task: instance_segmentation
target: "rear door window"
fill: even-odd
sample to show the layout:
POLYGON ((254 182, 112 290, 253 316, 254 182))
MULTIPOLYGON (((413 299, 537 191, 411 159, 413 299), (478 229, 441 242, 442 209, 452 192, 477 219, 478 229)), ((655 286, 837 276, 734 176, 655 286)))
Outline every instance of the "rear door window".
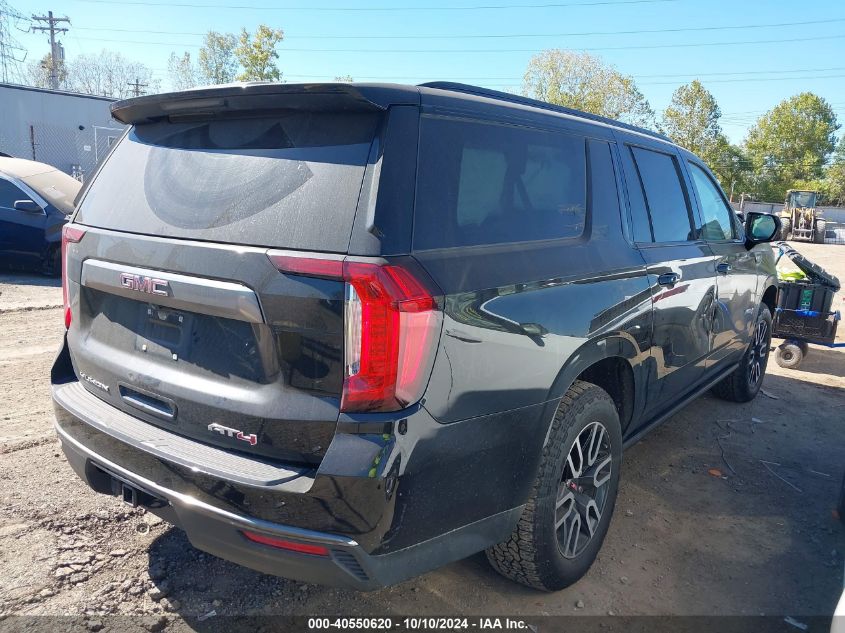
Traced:
POLYGON ((697 194, 703 223, 701 233, 703 239, 711 241, 733 240, 736 236, 736 228, 732 219, 734 213, 725 200, 718 186, 703 169, 694 163, 688 162, 691 178, 697 194))
POLYGON ((422 117, 414 232, 414 248, 425 249, 579 237, 583 232, 586 219, 586 138, 572 135, 490 123, 465 121, 435 117, 422 117))
POLYGON ((633 156, 640 182, 641 190, 649 216, 652 240, 659 243, 669 242, 695 241, 697 237, 691 217, 691 213, 686 195, 681 180, 681 174, 676 157, 661 152, 630 146, 630 150, 633 156))
POLYGON ((238 244, 346 252, 366 164, 379 119, 377 114, 291 111, 266 118, 152 123, 134 127, 117 145, 80 204, 77 222, 103 228, 128 232, 238 244))

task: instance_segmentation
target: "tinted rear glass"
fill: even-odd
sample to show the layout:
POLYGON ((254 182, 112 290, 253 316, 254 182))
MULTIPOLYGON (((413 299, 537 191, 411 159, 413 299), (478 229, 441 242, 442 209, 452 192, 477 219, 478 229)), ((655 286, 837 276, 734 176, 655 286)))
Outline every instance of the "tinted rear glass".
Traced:
POLYGON ((269 118, 148 124, 135 127, 118 145, 101 170, 81 204, 77 222, 121 231, 242 244, 346 252, 368 154, 378 121, 377 115, 360 113, 318 113, 298 111, 269 118))
POLYGON ((586 178, 585 141, 582 137, 504 125, 426 117, 422 119, 415 217, 414 248, 423 249, 577 237, 584 231, 586 208, 586 178))
POLYGON ((697 239, 693 229, 686 197, 680 181, 680 173, 676 158, 670 155, 637 147, 631 147, 635 160, 650 217, 654 241, 659 242, 691 241, 697 239))

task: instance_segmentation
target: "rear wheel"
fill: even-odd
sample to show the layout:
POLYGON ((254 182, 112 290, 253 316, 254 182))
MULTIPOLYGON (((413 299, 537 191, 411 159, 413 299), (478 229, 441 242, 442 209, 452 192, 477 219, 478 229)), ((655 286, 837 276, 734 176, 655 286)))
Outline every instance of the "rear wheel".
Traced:
POLYGON ((793 369, 797 368, 801 363, 806 353, 807 347, 795 343, 787 342, 780 345, 775 352, 775 359, 777 364, 782 368, 793 369))
POLYGON ((717 397, 734 402, 747 402, 754 399, 761 388, 767 365, 771 342, 772 318, 768 306, 761 305, 757 321, 751 342, 737 368, 729 375, 713 387, 712 391, 717 397))
POLYGON ((619 417, 612 399, 605 391, 591 383, 576 381, 565 394, 555 415, 532 492, 516 528, 508 540, 486 550, 488 559, 499 573, 517 582, 540 590, 555 591, 571 585, 586 573, 595 559, 604 539, 612 516, 618 489, 622 447, 619 417))
POLYGON ((780 239, 784 241, 790 239, 791 235, 792 224, 790 218, 783 218, 781 221, 781 230, 780 239))
POLYGON ((816 243, 822 244, 825 242, 826 222, 823 220, 817 220, 815 224, 814 241, 816 243))
POLYGON ((41 273, 46 276, 55 277, 60 276, 62 271, 62 266, 61 249, 58 247, 54 247, 49 250, 42 262, 41 273))

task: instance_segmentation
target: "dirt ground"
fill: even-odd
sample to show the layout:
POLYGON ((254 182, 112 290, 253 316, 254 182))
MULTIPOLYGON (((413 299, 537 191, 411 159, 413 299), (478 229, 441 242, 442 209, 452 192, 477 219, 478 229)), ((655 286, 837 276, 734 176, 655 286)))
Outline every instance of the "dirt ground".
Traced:
MULTIPOLYGON (((296 614, 305 615, 466 614, 777 615, 797 618, 830 614, 841 591, 845 530, 832 514, 845 460, 845 351, 814 347, 800 370, 782 370, 771 361, 762 394, 748 405, 733 405, 705 395, 625 453, 621 488, 612 525, 599 558, 586 577, 571 588, 554 594, 537 593, 499 577, 480 554, 386 590, 363 594, 298 583, 252 572, 193 549, 181 532, 149 514, 88 490, 70 470, 53 435, 48 373, 63 331, 60 284, 38 276, 0 274, 0 620, 11 614, 74 614, 92 631, 113 628, 107 614, 146 615, 121 622, 120 627, 170 631, 204 627, 226 615, 296 614), (197 617, 213 611, 217 614, 200 625, 197 617)), ((845 280, 845 246, 796 244, 802 252, 845 280)), ((845 309, 841 294, 836 297, 837 309, 845 309)))

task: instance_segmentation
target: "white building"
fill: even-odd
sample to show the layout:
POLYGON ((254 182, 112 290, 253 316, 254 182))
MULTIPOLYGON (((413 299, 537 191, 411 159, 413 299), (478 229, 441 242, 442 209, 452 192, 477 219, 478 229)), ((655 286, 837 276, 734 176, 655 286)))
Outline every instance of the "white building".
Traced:
POLYGON ((91 173, 110 145, 122 134, 124 126, 111 118, 109 106, 115 99, 11 84, 0 83, 0 154, 44 162, 81 179, 91 173))

